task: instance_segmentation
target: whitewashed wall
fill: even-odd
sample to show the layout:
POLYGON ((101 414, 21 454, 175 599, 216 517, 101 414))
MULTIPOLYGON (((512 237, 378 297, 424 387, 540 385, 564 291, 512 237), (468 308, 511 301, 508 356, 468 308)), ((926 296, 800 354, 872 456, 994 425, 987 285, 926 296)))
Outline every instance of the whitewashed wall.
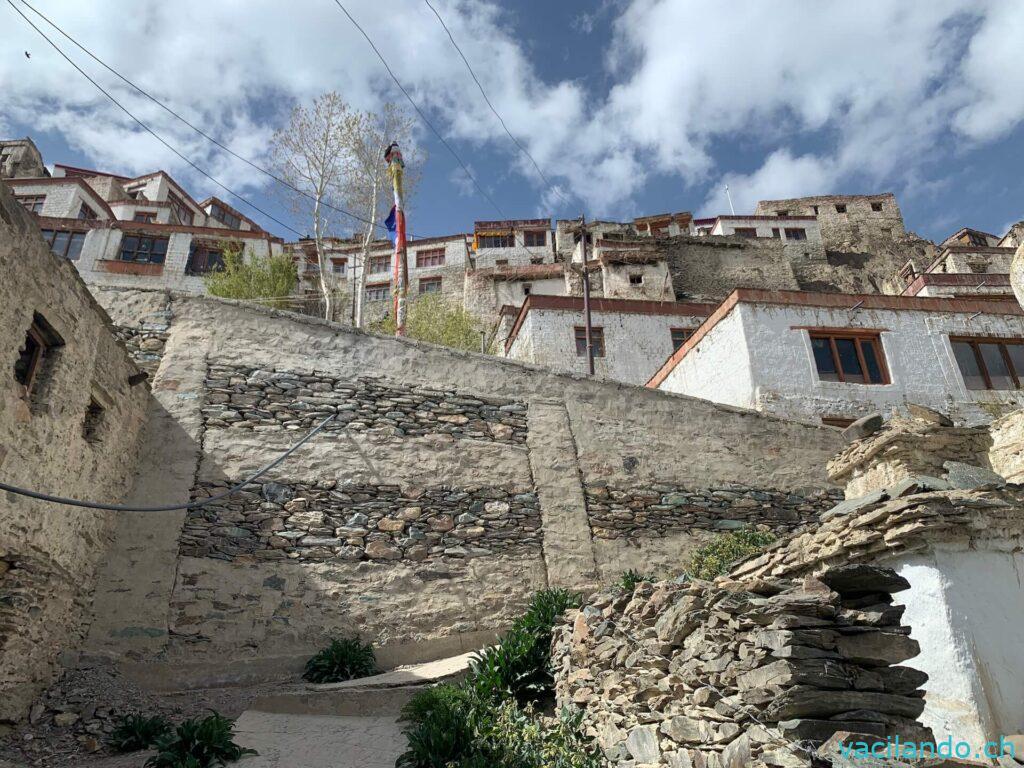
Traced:
MULTIPOLYGON (((673 351, 670 328, 696 328, 704 318, 691 316, 596 312, 592 313, 592 324, 603 328, 606 356, 595 358, 595 376, 642 386, 661 366, 673 351)), ((582 311, 542 309, 530 309, 506 357, 546 366, 558 372, 588 373, 586 355, 576 355, 574 327, 585 324, 582 311)))
POLYGON ((949 334, 1024 338, 1024 318, 1012 315, 978 315, 905 310, 833 309, 802 306, 740 303, 720 325, 737 316, 742 322, 742 333, 709 334, 688 354, 660 388, 817 424, 824 417, 855 418, 877 410, 889 415, 909 402, 935 408, 966 424, 980 424, 1024 404, 1024 391, 968 391, 953 356, 949 334), (879 329, 891 383, 884 386, 818 380, 808 332, 798 327, 879 329), (740 379, 723 388, 706 386, 703 382, 720 378, 723 370, 738 370, 742 355, 749 356, 750 380, 740 379))

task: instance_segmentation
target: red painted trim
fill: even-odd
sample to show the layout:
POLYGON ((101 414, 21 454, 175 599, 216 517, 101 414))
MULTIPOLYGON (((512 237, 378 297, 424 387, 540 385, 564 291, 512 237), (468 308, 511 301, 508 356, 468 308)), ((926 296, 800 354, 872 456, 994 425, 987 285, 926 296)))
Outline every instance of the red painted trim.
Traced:
MULTIPOLYGON (((221 199, 215 196, 210 196, 199 203, 200 208, 205 212, 206 206, 213 203, 245 221, 256 230, 262 232, 264 231, 257 223, 247 216, 225 202, 221 199)), ((206 213, 208 218, 215 218, 206 213)))
POLYGON ((510 229, 521 228, 538 228, 543 227, 549 230, 551 229, 551 218, 545 219, 512 220, 490 221, 474 221, 474 232, 495 228, 506 228, 510 229))
POLYGON ((1016 301, 990 301, 966 299, 852 294, 838 294, 777 290, 735 289, 682 346, 671 355, 645 386, 655 389, 659 386, 688 352, 699 343, 702 338, 739 303, 813 307, 850 310, 855 304, 860 309, 873 309, 997 315, 1024 316, 1024 310, 1016 301))
MULTIPOLYGON (((122 175, 90 169, 82 168, 59 163, 54 163, 54 169, 60 168, 77 173, 81 173, 93 176, 104 176, 126 181, 131 178, 122 175)), ((74 177, 63 176, 54 178, 72 178, 74 177)))
POLYGON ((264 232, 242 231, 223 228, 142 222, 115 219, 111 220, 97 220, 89 221, 58 217, 37 217, 41 223, 45 223, 76 222, 88 229, 117 229, 130 232, 145 232, 157 234, 163 234, 183 232, 199 237, 207 237, 220 240, 245 239, 256 239, 270 242, 283 243, 281 238, 271 236, 264 232))

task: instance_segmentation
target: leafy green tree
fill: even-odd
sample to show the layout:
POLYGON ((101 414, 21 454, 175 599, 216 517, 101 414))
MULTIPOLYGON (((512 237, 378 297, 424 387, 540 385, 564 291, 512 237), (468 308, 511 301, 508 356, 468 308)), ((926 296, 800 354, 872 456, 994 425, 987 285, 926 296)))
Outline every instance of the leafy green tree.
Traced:
POLYGON ((236 244, 227 244, 224 249, 224 266, 207 274, 203 279, 209 294, 225 298, 260 301, 271 306, 286 308, 298 282, 296 265, 288 255, 253 256, 247 260, 243 258, 241 247, 236 244))
MULTIPOLYGON (((483 330, 473 315, 460 306, 441 296, 425 295, 410 302, 406 325, 406 336, 418 340, 462 350, 473 351, 481 351, 481 334, 483 330)), ((370 325, 370 330, 387 335, 393 335, 395 331, 395 321, 390 316, 370 325)))

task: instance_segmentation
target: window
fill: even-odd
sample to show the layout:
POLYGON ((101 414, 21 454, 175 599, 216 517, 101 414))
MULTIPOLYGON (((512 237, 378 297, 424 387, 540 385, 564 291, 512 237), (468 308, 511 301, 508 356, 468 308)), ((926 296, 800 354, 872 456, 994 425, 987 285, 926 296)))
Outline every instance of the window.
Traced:
POLYGON ((122 241, 119 256, 119 260, 145 263, 164 264, 168 243, 168 238, 153 237, 136 235, 125 235, 122 241))
POLYGON ((785 228, 784 231, 786 240, 807 240, 807 234, 805 228, 785 228))
POLYGON ((419 294, 430 294, 441 293, 442 287, 442 279, 439 277, 435 277, 431 278, 424 278, 419 280, 418 288, 419 294))
POLYGON ((40 375, 47 357, 54 349, 63 345, 63 340, 49 324, 39 313, 34 313, 33 321, 26 334, 25 342, 19 351, 14 368, 14 379, 24 387, 26 394, 31 394, 36 383, 40 381, 40 375))
POLYGON ((772 237, 776 239, 780 239, 780 228, 772 228, 772 237))
POLYGON ((835 211, 838 213, 847 213, 847 208, 846 204, 835 204, 835 211))
POLYGON ((544 247, 547 243, 547 232, 544 230, 526 230, 524 233, 524 245, 527 247, 544 247))
POLYGON ((366 286, 365 295, 366 301, 370 302, 383 301, 387 300, 390 292, 390 287, 388 283, 381 283, 366 286))
POLYGON ((347 268, 347 260, 339 260, 331 259, 332 268, 332 273, 338 275, 345 275, 347 268))
POLYGON ((170 191, 168 194, 168 200, 171 210, 171 223, 175 223, 183 225, 191 225, 195 216, 182 199, 170 191))
POLYGON ((967 238, 970 245, 986 246, 988 244, 986 238, 982 235, 976 232, 968 232, 967 238))
POLYGON ((156 212, 136 211, 133 217, 133 221, 144 223, 156 223, 156 212))
POLYGON ((529 296, 532 291, 532 284, 528 283, 524 283, 522 286, 523 296, 529 296))
POLYGON ((212 203, 210 209, 210 216, 214 219, 222 223, 232 229, 240 230, 242 221, 240 217, 215 203, 212 203))
POLYGON ((185 275, 203 275, 213 271, 223 270, 224 266, 223 249, 221 248, 193 242, 190 246, 189 256, 185 270, 185 275))
POLYGON ((481 235, 477 237, 478 249, 495 248, 505 248, 514 247, 514 237, 512 233, 507 234, 495 235, 481 235))
POLYGON ((544 263, 543 257, 530 257, 530 265, 539 265, 544 263))
MULTIPOLYGON (((594 357, 605 357, 605 351, 603 333, 603 327, 591 327, 591 338, 593 354, 594 357)), ((578 356, 587 357, 586 330, 584 326, 575 326, 574 331, 576 354, 578 356)))
POLYGON ((57 230, 40 230, 50 248, 51 252, 58 256, 74 261, 79 259, 86 235, 84 232, 73 232, 57 230))
POLYGON ((495 265, 498 266, 507 266, 509 263, 508 259, 496 259, 495 261, 495 265))
POLYGON ((104 409, 94 398, 90 398, 90 401, 86 409, 83 421, 82 432, 82 436, 87 442, 94 443, 99 441, 101 437, 101 428, 103 424, 104 409))
POLYGON ((788 216, 790 212, 787 210, 778 210, 775 212, 777 216, 782 217, 788 216))
POLYGON ((811 332, 810 336, 815 362, 820 380, 867 384, 885 384, 889 383, 880 337, 876 334, 838 333, 821 333, 811 332))
POLYGON ((46 197, 45 195, 22 195, 15 198, 25 209, 33 213, 41 213, 46 197))
POLYGON ((747 238, 757 238, 757 233, 756 228, 734 228, 734 235, 737 236, 747 238))
POLYGON ((875 212, 880 212, 883 210, 883 206, 881 202, 871 202, 871 210, 875 212))
POLYGON ((443 266, 445 263, 445 252, 444 248, 421 251, 416 252, 416 268, 443 266))
POLYGON ((78 220, 94 220, 98 218, 98 214, 89 206, 87 204, 83 203, 80 208, 77 217, 78 220))
POLYGON ((673 348, 674 351, 679 349, 687 339, 691 337, 695 331, 695 329, 687 328, 671 328, 670 331, 673 348))
POLYGON ((1024 376, 1024 340, 1012 340, 960 337, 951 337, 950 339, 956 361, 963 377, 966 387, 971 390, 1009 390, 1021 388, 1021 376, 1024 376))
POLYGON ((390 262, 390 257, 386 255, 382 256, 373 256, 369 258, 368 265, 368 274, 388 273, 390 262))
POLYGON ((819 209, 817 205, 813 205, 815 206, 812 206, 813 213, 814 215, 818 215, 819 211, 819 209))
POLYGON ((636 273, 638 274, 629 274, 629 285, 642 285, 644 280, 642 274, 636 273))

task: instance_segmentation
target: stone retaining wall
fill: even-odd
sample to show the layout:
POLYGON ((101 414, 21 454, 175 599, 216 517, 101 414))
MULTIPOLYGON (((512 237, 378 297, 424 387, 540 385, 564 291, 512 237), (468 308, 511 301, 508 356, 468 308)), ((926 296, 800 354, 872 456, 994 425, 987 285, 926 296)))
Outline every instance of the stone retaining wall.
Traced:
POLYGON ((458 438, 468 438, 514 444, 525 444, 527 430, 526 403, 465 395, 452 389, 436 389, 383 382, 373 377, 342 378, 315 373, 309 374, 287 371, 271 371, 242 366, 211 365, 206 383, 206 404, 203 409, 206 426, 258 430, 282 428, 307 429, 330 414, 336 414, 336 420, 327 428, 362 430, 384 428, 399 436, 419 436, 442 433, 458 438))
POLYGON ((163 353, 169 334, 167 326, 161 329, 143 326, 138 328, 127 326, 112 326, 115 338, 122 342, 130 356, 137 365, 152 377, 158 368, 162 359, 163 353))
MULTIPOLYGON (((338 485, 329 481, 315 485, 264 483, 259 491, 246 491, 189 512, 180 541, 180 555, 241 562, 264 560, 338 561, 392 561, 457 560, 540 550, 542 535, 539 504, 535 493, 512 493, 501 489, 405 488, 394 485, 338 485)), ((193 495, 195 499, 215 495, 229 487, 225 484, 203 484, 193 495)))
POLYGON ((780 533, 788 532, 808 523, 817 522, 820 515, 840 502, 843 497, 840 491, 821 491, 806 496, 768 489, 756 489, 732 485, 723 487, 689 490, 667 485, 657 485, 628 489, 611 488, 597 484, 589 484, 585 489, 588 514, 593 536, 606 539, 660 537, 671 531, 720 531, 765 525, 780 533))

